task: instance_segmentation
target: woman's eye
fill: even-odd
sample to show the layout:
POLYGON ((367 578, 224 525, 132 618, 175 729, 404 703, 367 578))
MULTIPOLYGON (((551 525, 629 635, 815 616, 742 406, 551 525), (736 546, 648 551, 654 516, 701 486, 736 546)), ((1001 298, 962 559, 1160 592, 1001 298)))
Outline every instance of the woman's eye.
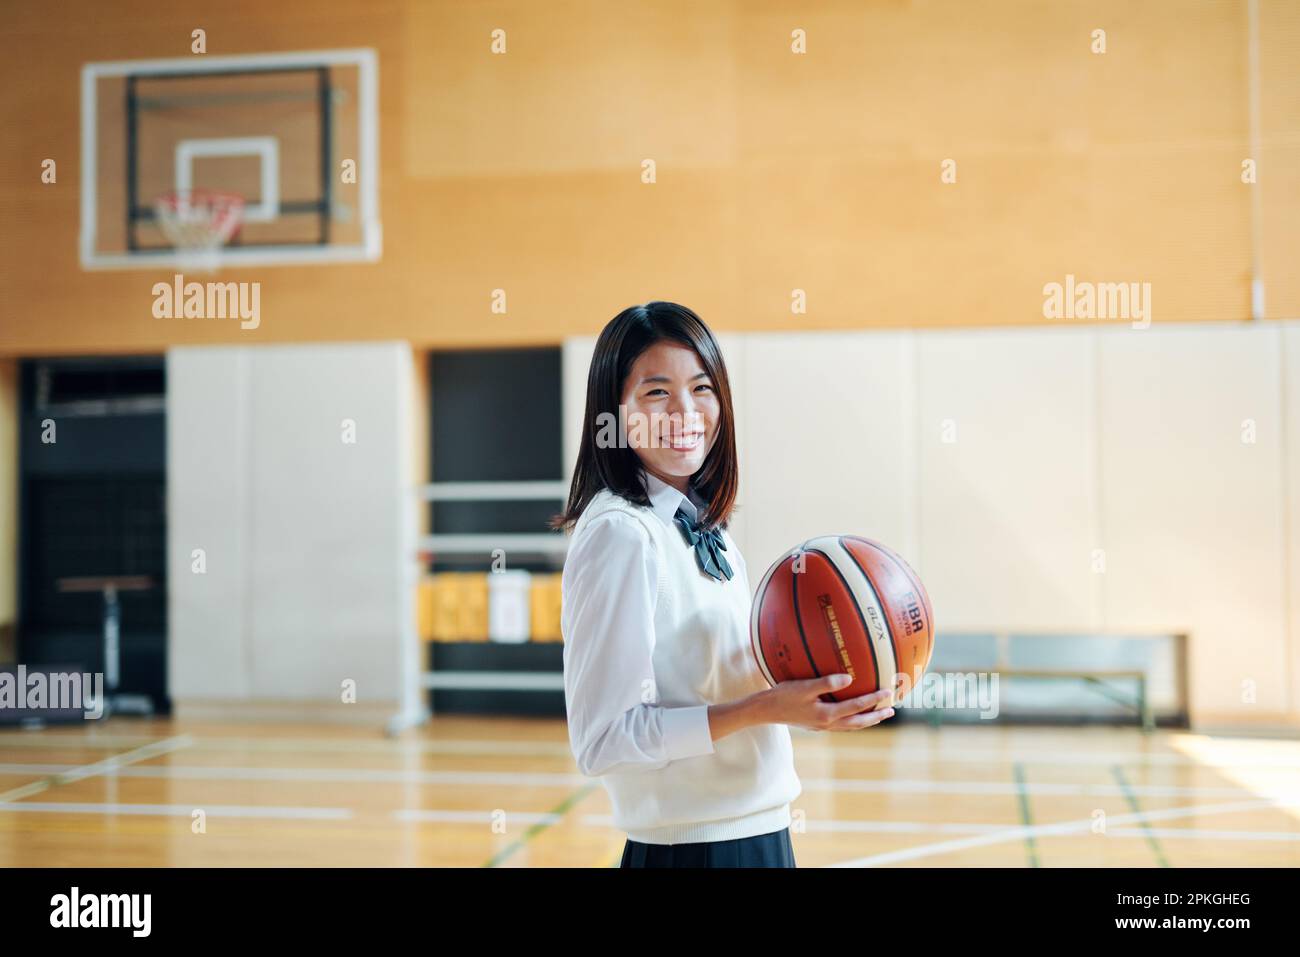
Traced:
MULTIPOLYGON (((650 397, 660 393, 666 394, 666 389, 658 388, 646 393, 647 397, 650 397)), ((712 392, 712 386, 707 384, 701 384, 695 387, 698 389, 704 389, 712 392)))

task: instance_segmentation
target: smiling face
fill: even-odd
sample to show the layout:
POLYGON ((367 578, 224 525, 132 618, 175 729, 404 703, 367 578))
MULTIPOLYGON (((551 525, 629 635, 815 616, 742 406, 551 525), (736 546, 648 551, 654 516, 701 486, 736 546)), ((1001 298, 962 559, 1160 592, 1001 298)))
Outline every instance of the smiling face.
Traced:
POLYGON ((624 384, 621 402, 626 408, 627 439, 647 471, 686 494, 690 477, 701 468, 716 439, 720 414, 720 404, 715 387, 695 350, 673 341, 662 340, 650 346, 635 360, 624 384))

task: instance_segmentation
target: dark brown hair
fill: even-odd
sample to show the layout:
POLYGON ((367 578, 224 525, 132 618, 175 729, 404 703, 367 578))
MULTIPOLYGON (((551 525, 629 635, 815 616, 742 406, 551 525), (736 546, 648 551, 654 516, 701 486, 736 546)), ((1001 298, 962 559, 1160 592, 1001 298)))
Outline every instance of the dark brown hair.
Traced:
POLYGON ((702 320, 690 308, 667 301, 653 301, 625 309, 607 324, 598 338, 588 376, 585 412, 580 445, 566 508, 549 522, 552 528, 571 528, 594 496, 605 487, 635 504, 649 506, 649 499, 638 475, 642 466, 638 453, 621 439, 613 448, 600 448, 596 439, 602 422, 623 422, 618 413, 625 381, 635 360, 650 346, 666 339, 694 349, 711 380, 721 406, 715 441, 700 469, 690 479, 705 505, 699 520, 704 527, 727 527, 738 489, 738 470, 732 397, 727 371, 716 339, 702 320))

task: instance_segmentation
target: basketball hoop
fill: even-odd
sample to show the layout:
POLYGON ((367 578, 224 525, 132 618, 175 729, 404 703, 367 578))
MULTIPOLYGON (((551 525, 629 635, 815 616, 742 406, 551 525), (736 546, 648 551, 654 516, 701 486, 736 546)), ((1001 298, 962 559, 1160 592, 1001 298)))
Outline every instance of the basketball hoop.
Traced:
POLYGON ((243 222, 244 198, 232 192, 208 189, 189 189, 167 192, 155 200, 154 209, 160 228, 176 247, 178 266, 195 271, 215 272, 220 264, 222 248, 243 222))

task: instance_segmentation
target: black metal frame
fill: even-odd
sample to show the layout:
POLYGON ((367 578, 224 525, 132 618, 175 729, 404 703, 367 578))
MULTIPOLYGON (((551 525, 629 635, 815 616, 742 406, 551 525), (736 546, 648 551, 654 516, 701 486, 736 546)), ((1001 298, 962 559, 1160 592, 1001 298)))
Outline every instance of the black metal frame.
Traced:
MULTIPOLYGON (((140 207, 138 189, 138 129, 139 97, 137 91, 137 80, 191 79, 212 76, 241 76, 255 74, 316 74, 318 79, 317 102, 320 137, 319 145, 321 164, 321 197, 317 200, 280 201, 279 214, 317 214, 319 232, 315 245, 326 246, 330 240, 330 214, 332 201, 333 137, 331 68, 327 65, 314 66, 162 73, 129 74, 125 77, 126 147, 126 245, 129 252, 154 252, 171 250, 171 245, 141 246, 136 229, 139 222, 154 222, 157 217, 152 206, 140 207)), ((274 247, 311 245, 307 243, 287 243, 280 241, 245 243, 236 236, 229 245, 249 247, 266 246, 274 247)))

